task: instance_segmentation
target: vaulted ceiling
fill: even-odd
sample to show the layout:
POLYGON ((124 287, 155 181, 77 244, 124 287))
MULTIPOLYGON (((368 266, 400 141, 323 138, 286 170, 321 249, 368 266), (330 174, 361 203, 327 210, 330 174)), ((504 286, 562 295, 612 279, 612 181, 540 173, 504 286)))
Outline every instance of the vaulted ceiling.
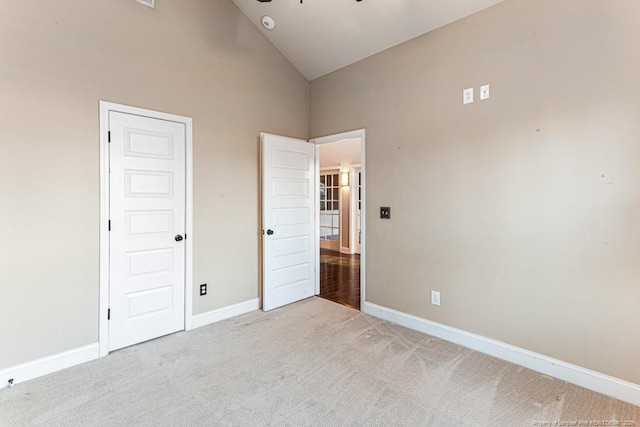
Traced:
POLYGON ((302 4, 297 0, 273 0, 269 3, 255 0, 232 0, 308 80, 312 80, 386 49, 500 2, 501 0, 304 0, 302 4), (275 28, 267 31, 260 22, 265 14, 275 19, 275 28))

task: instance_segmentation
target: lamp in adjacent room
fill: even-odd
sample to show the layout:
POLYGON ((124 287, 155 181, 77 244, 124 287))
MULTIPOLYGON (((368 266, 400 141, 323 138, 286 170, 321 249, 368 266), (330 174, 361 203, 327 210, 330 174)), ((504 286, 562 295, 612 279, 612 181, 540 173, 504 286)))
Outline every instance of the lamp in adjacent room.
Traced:
POLYGON ((345 187, 349 186, 349 172, 342 172, 341 175, 341 186, 345 187))

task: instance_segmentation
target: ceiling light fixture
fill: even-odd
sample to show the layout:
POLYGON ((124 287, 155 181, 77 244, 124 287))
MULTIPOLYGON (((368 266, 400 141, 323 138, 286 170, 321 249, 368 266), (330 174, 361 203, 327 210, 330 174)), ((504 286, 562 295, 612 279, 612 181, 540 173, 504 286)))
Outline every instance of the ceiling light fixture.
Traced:
POLYGON ((264 17, 263 15, 261 22, 264 28, 268 30, 270 30, 274 29, 276 25, 275 21, 271 16, 265 15, 264 17))
MULTIPOLYGON (((256 1, 263 2, 270 2, 273 0, 258 0, 256 1)), ((356 2, 359 2, 363 0, 361 0, 356 0, 356 2)), ((300 0, 301 5, 303 2, 303 0, 300 0)))

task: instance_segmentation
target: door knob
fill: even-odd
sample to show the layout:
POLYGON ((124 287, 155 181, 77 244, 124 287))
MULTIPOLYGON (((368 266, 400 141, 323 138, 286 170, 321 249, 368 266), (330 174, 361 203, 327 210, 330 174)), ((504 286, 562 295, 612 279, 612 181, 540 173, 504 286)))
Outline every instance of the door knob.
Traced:
POLYGON ((267 230, 267 235, 273 235, 274 233, 274 231, 270 229, 267 230))
POLYGON ((175 236, 175 241, 179 242, 183 240, 183 236, 182 236, 178 234, 178 235, 175 236))

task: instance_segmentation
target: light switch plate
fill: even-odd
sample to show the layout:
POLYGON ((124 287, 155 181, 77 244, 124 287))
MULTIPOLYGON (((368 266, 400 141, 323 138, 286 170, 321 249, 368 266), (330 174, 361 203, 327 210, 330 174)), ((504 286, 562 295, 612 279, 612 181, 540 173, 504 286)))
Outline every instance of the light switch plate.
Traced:
POLYGON ((383 219, 390 219, 391 217, 391 208, 389 207, 380 207, 380 218, 383 219))
POLYGON ((469 104, 474 102, 474 91, 473 86, 472 88, 468 88, 463 90, 463 104, 469 104))

